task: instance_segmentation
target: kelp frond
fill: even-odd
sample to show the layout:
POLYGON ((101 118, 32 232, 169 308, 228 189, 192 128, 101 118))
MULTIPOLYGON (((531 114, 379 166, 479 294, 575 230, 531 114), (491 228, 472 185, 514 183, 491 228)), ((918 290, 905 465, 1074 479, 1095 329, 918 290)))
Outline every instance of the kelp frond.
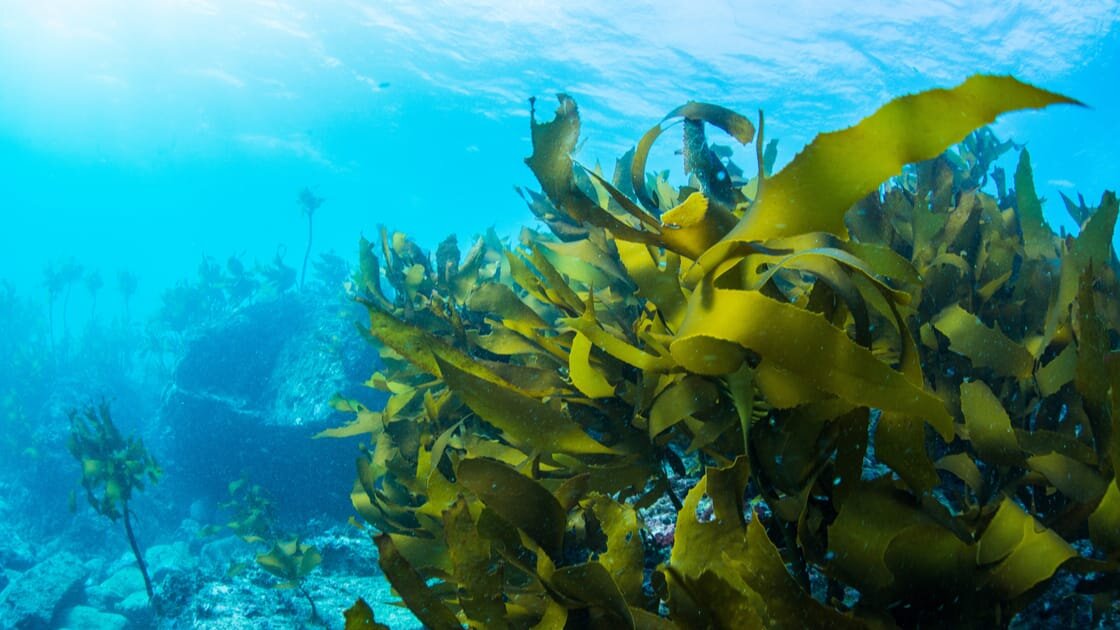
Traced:
POLYGON ((758 176, 748 179, 704 133, 709 124, 747 145, 762 126, 720 106, 689 102, 650 130, 611 178, 572 161, 581 123, 575 101, 563 94, 553 121, 531 121, 533 152, 529 160, 543 193, 521 192, 548 232, 526 231, 514 246, 490 234, 477 239, 466 256, 447 243, 431 259, 404 235, 383 231, 379 247, 363 241, 357 286, 385 366, 367 384, 390 394, 384 410, 336 400, 355 420, 325 436, 369 436, 351 496, 358 513, 377 530, 382 567, 403 600, 429 627, 874 627, 943 624, 978 626, 1007 623, 1060 570, 1109 578, 1081 581, 1085 589, 1115 594, 1120 506, 1115 474, 1120 462, 1120 289, 1111 241, 1117 216, 1116 196, 1108 192, 1097 207, 1066 202, 1082 229, 1078 238, 1057 238, 1043 223, 1027 153, 981 127, 1002 113, 1076 101, 1006 77, 976 76, 953 88, 900 97, 850 129, 821 135, 772 176, 773 144, 758 149, 758 176), (645 157, 654 141, 674 122, 681 121, 689 185, 678 189, 645 173, 645 157), (647 579, 644 562, 653 555, 638 514, 665 495, 679 505, 669 559, 647 579), (664 465, 680 468, 679 451, 709 466, 682 502, 671 490, 664 465), (1020 150, 1012 191, 994 163, 999 154, 1020 150), (1071 545, 1086 537, 1092 557, 1071 545))

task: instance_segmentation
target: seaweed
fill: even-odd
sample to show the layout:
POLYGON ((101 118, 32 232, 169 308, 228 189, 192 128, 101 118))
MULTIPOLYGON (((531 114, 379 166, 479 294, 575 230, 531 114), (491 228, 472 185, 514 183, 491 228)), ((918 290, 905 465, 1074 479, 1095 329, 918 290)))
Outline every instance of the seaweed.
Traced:
MULTIPOLYGON (((197 267, 194 280, 182 279, 161 294, 161 303, 158 318, 168 331, 179 334, 211 324, 229 315, 240 307, 283 294, 295 285, 297 275, 295 270, 282 261, 286 250, 279 246, 270 265, 255 264, 250 268, 236 255, 228 257, 224 265, 210 256, 204 256, 197 267)), ((337 269, 332 269, 329 261, 315 264, 321 273, 338 273, 337 269)))
MULTIPOLYGON (((322 623, 315 603, 303 585, 303 579, 321 563, 322 557, 317 548, 300 542, 300 537, 282 533, 276 523, 276 506, 266 490, 244 476, 228 484, 229 499, 219 506, 230 513, 229 519, 222 525, 209 524, 200 529, 198 535, 202 537, 215 535, 227 529, 250 545, 261 545, 265 550, 255 554, 255 560, 259 566, 282 581, 273 587, 279 589, 294 589, 307 599, 311 610, 311 620, 315 623, 322 623)), ((227 572, 231 575, 239 573, 247 567, 243 562, 232 562, 227 572)))
POLYGON ((572 160, 580 126, 576 101, 562 94, 553 121, 531 120, 533 154, 527 160, 543 191, 520 193, 548 231, 523 230, 517 243, 504 244, 491 233, 476 239, 465 259, 452 244, 439 247, 435 264, 408 236, 382 229, 379 246, 362 239, 354 292, 370 315, 364 336, 377 344, 384 366, 366 384, 390 395, 380 411, 340 398, 334 404, 354 419, 321 437, 367 436, 350 499, 361 518, 375 529, 382 568, 407 606, 429 627, 657 627, 1007 625, 1061 571, 1072 576, 1104 615, 1120 584, 1120 501, 1115 474, 1120 458, 1120 289, 1111 241, 1118 212, 1115 194, 1106 193, 1097 207, 1067 204, 1080 225, 1079 237, 1057 237, 1044 226, 1027 152, 983 127, 1001 113, 1075 101, 1004 76, 974 76, 958 86, 900 97, 850 129, 820 135, 777 174, 762 125, 716 105, 687 103, 649 131, 611 179, 572 160), (675 119, 681 119, 688 185, 677 188, 644 172, 648 148, 675 119), (665 495, 679 508, 669 560, 647 572, 646 559, 656 554, 637 514, 665 495), (756 148, 758 171, 751 179, 705 133, 709 124, 756 148), (674 495, 665 467, 680 468, 677 446, 706 470, 684 500, 674 495), (1012 190, 995 161, 1012 149, 1020 151, 1012 190))
POLYGON ((375 621, 373 612, 368 604, 363 598, 359 598, 352 607, 344 611, 345 625, 345 630, 389 630, 388 626, 379 623, 375 621))
POLYGON ((67 340, 69 336, 68 313, 68 308, 71 292, 74 284, 83 278, 84 268, 72 257, 62 261, 52 261, 45 265, 43 271, 43 285, 47 289, 48 329, 48 335, 52 355, 56 348, 54 336, 54 306, 59 297, 63 298, 62 314, 63 320, 63 339, 67 340))
POLYGON ((123 309, 123 321, 127 324, 130 319, 130 305, 132 297, 134 296, 139 284, 139 277, 134 273, 127 270, 119 270, 117 277, 117 288, 122 297, 123 309))
POLYGON ((307 267, 310 256, 312 246, 313 230, 313 218, 314 214, 323 203, 324 199, 315 195, 309 188, 305 187, 300 191, 298 199, 303 214, 306 215, 308 223, 308 231, 307 244, 304 255, 299 278, 299 286, 301 290, 304 286, 307 267))
POLYGON ((268 552, 257 554, 256 559, 257 563, 271 574, 284 581, 274 587, 280 589, 295 589, 308 600, 311 610, 311 618, 313 622, 320 623, 321 619, 314 601, 303 585, 303 579, 321 563, 322 559, 321 555, 315 547, 301 543, 297 538, 275 541, 268 552))
POLYGON ((92 406, 80 411, 76 409, 70 411, 70 434, 68 449, 82 467, 82 483, 88 502, 97 512, 113 521, 122 518, 127 537, 143 579, 149 600, 154 598, 151 580, 133 531, 129 504, 134 492, 143 491, 146 482, 157 483, 163 472, 138 438, 122 435, 112 421, 108 402, 103 402, 97 406, 92 406))
POLYGON ((86 289, 89 294, 91 302, 89 320, 92 325, 95 320, 97 301, 97 297, 100 290, 105 284, 98 270, 90 270, 85 276, 83 280, 86 289))
POLYGON ((274 502, 263 487, 243 476, 237 480, 229 483, 227 489, 229 498, 218 506, 230 513, 230 518, 226 523, 219 525, 207 525, 200 529, 199 536, 212 536, 226 529, 249 544, 264 543, 277 537, 274 534, 275 507, 274 502))

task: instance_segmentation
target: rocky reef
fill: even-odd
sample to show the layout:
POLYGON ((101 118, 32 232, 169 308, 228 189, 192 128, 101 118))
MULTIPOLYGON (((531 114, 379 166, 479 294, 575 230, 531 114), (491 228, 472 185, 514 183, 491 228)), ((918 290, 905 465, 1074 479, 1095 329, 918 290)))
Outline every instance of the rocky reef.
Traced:
MULTIPOLYGON (((222 496, 228 483, 246 473, 284 498, 285 508, 299 514, 315 514, 332 507, 345 518, 345 496, 324 491, 324 480, 351 477, 356 451, 353 446, 309 438, 340 420, 330 401, 336 393, 354 390, 364 377, 359 376, 378 360, 374 352, 350 341, 356 316, 334 295, 292 293, 248 304, 194 332, 186 342, 158 412, 167 467, 183 473, 169 476, 169 482, 187 484, 183 491, 214 498, 222 496)), ((384 398, 375 394, 366 397, 371 405, 384 398)))

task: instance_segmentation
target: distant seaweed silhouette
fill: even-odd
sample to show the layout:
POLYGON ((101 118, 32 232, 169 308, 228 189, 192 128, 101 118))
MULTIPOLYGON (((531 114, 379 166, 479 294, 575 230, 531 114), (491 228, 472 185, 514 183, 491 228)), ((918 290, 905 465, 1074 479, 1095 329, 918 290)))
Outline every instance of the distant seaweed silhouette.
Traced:
POLYGON ((316 196, 309 188, 305 187, 301 191, 299 195, 299 202, 303 213, 307 216, 308 224, 308 237, 300 275, 300 291, 304 286, 307 266, 312 246, 313 232, 313 216, 315 212, 323 203, 325 199, 316 196))

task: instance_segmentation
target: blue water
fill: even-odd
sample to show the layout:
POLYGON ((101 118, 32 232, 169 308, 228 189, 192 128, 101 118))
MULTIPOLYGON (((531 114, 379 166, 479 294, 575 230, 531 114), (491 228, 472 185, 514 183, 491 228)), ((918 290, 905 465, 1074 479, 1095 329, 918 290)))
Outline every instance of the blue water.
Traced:
MULTIPOLYGON (((1120 129, 1120 10, 1115 2, 918 3, 844 2, 824 10, 815 2, 782 2, 781 7, 712 1, 642 4, 479 2, 303 2, 188 0, 133 3, 121 0, 45 2, 3 1, 0 22, 0 272, 25 292, 39 291, 43 264, 71 256, 110 279, 121 268, 140 273, 137 308, 153 310, 164 287, 191 274, 203 255, 270 261, 279 246, 288 247, 287 263, 298 262, 305 227, 295 197, 305 185, 327 200, 318 216, 316 250, 352 255, 357 235, 385 223, 431 245, 450 231, 467 237, 492 225, 508 234, 531 217, 512 187, 534 184, 521 159, 529 153, 527 97, 538 95, 548 113, 555 91, 569 91, 581 105, 585 124, 579 160, 609 164, 667 111, 692 97, 748 112, 766 110, 768 137, 780 139, 780 165, 818 132, 852 125, 891 97, 929 87, 953 85, 976 72, 1007 73, 1083 100, 1091 109, 1063 108, 1004 116, 996 130, 1031 147, 1038 186, 1052 224, 1070 226, 1057 194, 1081 192, 1094 204, 1105 187, 1116 187, 1120 129)), ((651 166, 679 167, 671 154, 651 166)))
MULTIPOLYGON (((353 263, 360 235, 376 240, 380 224, 405 232, 430 251, 448 234, 458 234, 461 249, 490 227, 508 237, 534 222, 516 187, 539 188, 523 159, 530 154, 529 99, 537 96, 538 120, 550 120, 558 91, 575 96, 584 122, 577 160, 606 169, 664 114, 689 99, 718 103, 749 115, 765 110, 767 138, 779 138, 779 168, 819 133, 852 125, 895 96, 955 84, 976 73, 1008 74, 1086 103, 1004 115, 993 127, 999 137, 1027 145, 1047 219, 1056 230, 1075 231, 1058 193, 1096 205, 1103 191, 1120 185, 1120 2, 928 2, 792 0, 780 3, 490 0, 436 2, 268 0, 0 0, 0 490, 0 587, 60 549, 76 552, 88 571, 84 602, 123 612, 123 598, 98 600, 97 588, 132 564, 118 529, 96 519, 80 497, 77 518, 66 510, 66 494, 80 475, 66 451, 67 409, 106 396, 122 429, 138 432, 167 464, 167 480, 137 502, 141 543, 165 556, 164 592, 211 588, 199 602, 242 602, 242 616, 290 605, 290 596, 273 594, 266 579, 221 582, 230 556, 253 559, 238 541, 211 545, 197 530, 231 516, 220 507, 227 483, 245 473, 272 492, 287 527, 300 527, 328 557, 311 589, 335 627, 341 609, 359 595, 389 602, 388 585, 374 576, 369 540, 346 526, 356 440, 308 442, 308 436, 333 421, 325 400, 337 389, 355 396, 377 360, 350 325, 364 314, 348 308, 337 283, 252 301, 226 322, 197 317, 187 330, 168 329, 164 295, 179 283, 196 280, 199 263, 237 257, 250 269, 267 267, 278 256, 298 272, 308 234, 298 197, 305 188, 326 201, 314 216, 313 259, 330 251, 353 263), (105 279, 96 299, 78 284, 48 312, 44 270, 71 261, 105 279), (291 425, 267 436, 222 425, 231 409, 265 425, 278 418, 291 425), (126 310, 115 283, 121 270, 138 276, 138 291, 126 310), (299 336, 313 354, 290 357, 289 336, 299 336), (196 570, 211 582, 177 586, 196 570)), ((682 182, 680 159, 663 140, 648 165, 682 182)), ((259 627, 185 605, 178 618, 212 618, 214 628, 259 627)), ((289 620, 308 616, 299 606, 276 613, 289 620)), ((753 170, 753 145, 736 160, 753 170)), ((146 627, 141 614, 128 627, 146 627)))

